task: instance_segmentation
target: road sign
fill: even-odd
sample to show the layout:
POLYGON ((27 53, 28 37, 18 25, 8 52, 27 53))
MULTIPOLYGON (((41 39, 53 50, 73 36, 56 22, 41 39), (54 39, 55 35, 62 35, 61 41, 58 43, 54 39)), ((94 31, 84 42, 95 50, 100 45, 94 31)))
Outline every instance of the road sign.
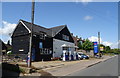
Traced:
POLYGON ((103 51, 104 49, 104 47, 100 47, 100 51, 103 51))

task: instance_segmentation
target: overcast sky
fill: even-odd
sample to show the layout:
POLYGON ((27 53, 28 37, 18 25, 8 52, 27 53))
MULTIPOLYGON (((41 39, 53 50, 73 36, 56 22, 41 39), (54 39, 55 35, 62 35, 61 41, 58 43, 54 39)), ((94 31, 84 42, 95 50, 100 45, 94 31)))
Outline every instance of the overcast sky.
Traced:
MULTIPOLYGON (((92 41, 97 41, 97 33, 100 32, 101 32, 101 43, 103 43, 105 45, 111 46, 112 48, 116 48, 118 43, 118 3, 116 2, 93 2, 85 3, 84 0, 82 1, 84 2, 79 2, 79 0, 74 1, 76 2, 36 2, 35 5, 35 24, 40 25, 44 27, 48 28, 61 25, 67 25, 71 33, 73 33, 73 34, 83 38, 84 39, 88 38, 89 39, 92 41)), ((8 39, 10 39, 9 33, 13 33, 12 32, 16 26, 17 22, 18 24, 19 19, 22 19, 30 22, 31 20, 31 3, 29 2, 5 2, 3 3, 2 4, 2 24, 3 24, 0 29, 0 34, 4 35, 2 37, 3 42, 4 40, 6 43, 8 39)))

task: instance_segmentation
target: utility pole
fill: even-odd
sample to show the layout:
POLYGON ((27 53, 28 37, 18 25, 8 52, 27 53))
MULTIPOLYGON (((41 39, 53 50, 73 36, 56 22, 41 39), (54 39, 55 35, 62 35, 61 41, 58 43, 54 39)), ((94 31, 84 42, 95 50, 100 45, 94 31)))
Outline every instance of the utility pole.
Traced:
POLYGON ((98 48, 99 58, 100 56, 100 32, 98 32, 98 48))
POLYGON ((36 1, 32 0, 32 10, 31 23, 31 27, 30 40, 29 48, 28 59, 28 67, 31 67, 32 54, 32 42, 33 30, 34 18, 34 10, 35 2, 36 1))

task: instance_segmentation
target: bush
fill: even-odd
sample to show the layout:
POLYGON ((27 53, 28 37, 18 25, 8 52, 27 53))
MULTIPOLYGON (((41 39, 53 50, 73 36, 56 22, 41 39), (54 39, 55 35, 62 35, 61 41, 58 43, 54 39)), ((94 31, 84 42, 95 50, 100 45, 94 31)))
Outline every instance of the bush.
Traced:
POLYGON ((2 63, 2 70, 7 70, 16 72, 20 72, 19 69, 19 68, 18 64, 14 65, 14 64, 2 63))

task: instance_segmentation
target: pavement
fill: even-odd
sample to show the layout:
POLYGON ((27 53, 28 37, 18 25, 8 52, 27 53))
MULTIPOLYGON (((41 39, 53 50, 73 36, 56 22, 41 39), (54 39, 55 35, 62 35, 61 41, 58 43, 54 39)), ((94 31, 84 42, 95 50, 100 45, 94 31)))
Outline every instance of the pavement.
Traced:
POLYGON ((72 73, 79 71, 86 68, 90 67, 103 61, 107 61, 106 60, 111 58, 114 56, 102 56, 104 57, 100 59, 96 59, 84 60, 76 61, 78 62, 73 64, 71 61, 71 64, 68 64, 60 67, 54 68, 51 69, 50 67, 50 69, 48 68, 42 70, 49 72, 47 73, 50 73, 54 76, 67 76, 72 73))
MULTIPOLYGON (((114 56, 105 56, 107 55, 103 56, 103 58, 99 59, 93 58, 87 59, 89 60, 85 60, 71 61, 64 61, 66 62, 60 61, 46 61, 40 62, 42 61, 38 62, 32 62, 32 66, 38 69, 37 72, 29 74, 24 74, 24 76, 66 76, 70 74, 81 70, 91 66, 99 63, 108 59, 112 58, 114 56)), ((18 62, 19 65, 26 65, 26 62, 18 62)))
MULTIPOLYGON (((36 62, 32 62, 32 66, 36 67, 34 68, 42 69, 53 68, 67 65, 75 64, 81 62, 81 63, 84 62, 82 63, 87 62, 93 62, 93 63, 97 61, 100 61, 108 59, 112 57, 113 56, 109 56, 105 55, 107 56, 103 56, 103 58, 99 59, 93 58, 87 59, 89 60, 85 59, 87 60, 83 60, 69 61, 64 61, 66 62, 62 61, 57 60, 59 61, 44 61, 36 62)), ((26 65, 26 62, 18 62, 18 64, 25 65, 26 65)))
POLYGON ((120 77, 120 55, 118 55, 118 60, 119 58, 118 63, 118 74, 120 77))

